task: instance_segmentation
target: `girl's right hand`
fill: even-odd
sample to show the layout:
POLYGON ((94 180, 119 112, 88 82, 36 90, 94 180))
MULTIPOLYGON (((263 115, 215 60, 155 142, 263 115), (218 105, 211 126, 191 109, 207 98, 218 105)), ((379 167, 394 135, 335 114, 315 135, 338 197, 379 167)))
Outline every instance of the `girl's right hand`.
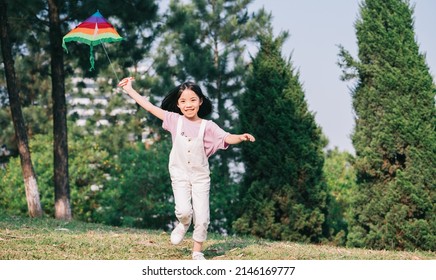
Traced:
POLYGON ((132 77, 127 77, 123 79, 118 83, 118 86, 122 87, 125 90, 131 89, 132 87, 132 81, 135 79, 132 77))

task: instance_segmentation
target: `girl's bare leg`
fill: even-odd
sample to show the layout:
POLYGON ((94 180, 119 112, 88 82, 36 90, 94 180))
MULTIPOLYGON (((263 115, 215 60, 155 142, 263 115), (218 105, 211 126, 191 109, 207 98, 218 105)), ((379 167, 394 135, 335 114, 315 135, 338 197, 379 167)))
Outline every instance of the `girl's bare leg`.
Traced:
POLYGON ((195 252, 200 252, 202 251, 202 247, 203 243, 201 242, 194 241, 193 250, 195 252))

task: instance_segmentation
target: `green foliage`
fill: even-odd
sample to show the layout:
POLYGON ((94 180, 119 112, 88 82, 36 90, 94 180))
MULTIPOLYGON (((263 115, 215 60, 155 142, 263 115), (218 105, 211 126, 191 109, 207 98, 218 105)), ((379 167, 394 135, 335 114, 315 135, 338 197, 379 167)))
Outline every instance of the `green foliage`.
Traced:
POLYGON ((102 202, 99 209, 95 214, 96 221, 103 222, 112 225, 146 228, 167 228, 175 218, 174 213, 174 208, 171 185, 168 172, 168 157, 170 149, 170 140, 167 138, 154 144, 148 149, 141 143, 122 150, 118 155, 116 163, 110 173, 110 178, 105 186, 102 195, 102 202))
POLYGON ((324 157, 322 149, 325 144, 320 129, 316 124, 313 115, 308 111, 298 74, 294 73, 291 63, 281 57, 281 47, 288 34, 283 34, 275 40, 270 33, 260 37, 260 51, 253 60, 250 76, 247 82, 247 90, 241 98, 241 127, 243 131, 249 131, 257 137, 256 142, 241 147, 243 161, 246 168, 241 196, 240 218, 234 224, 236 230, 241 233, 248 233, 267 238, 308 242, 319 242, 326 234, 326 186, 322 173, 324 157))
POLYGON ((436 250, 436 213, 435 175, 436 157, 436 136, 435 129, 436 117, 435 98, 436 90, 423 55, 419 53, 419 48, 415 40, 413 21, 413 11, 408 1, 398 0, 367 0, 362 3, 359 18, 355 24, 359 50, 359 61, 355 61, 342 47, 340 55, 345 78, 357 77, 357 84, 353 92, 353 105, 356 115, 356 126, 352 137, 356 153, 355 167, 357 174, 358 192, 352 206, 353 218, 348 239, 348 245, 376 248, 411 250, 417 249, 436 250))
POLYGON ((0 126, 2 129, 0 135, 0 146, 4 144, 11 150, 16 150, 15 132, 9 108, 1 108, 0 106, 0 126))
MULTIPOLYGON (((235 182, 224 179, 216 169, 216 166, 211 166, 211 178, 210 201, 210 220, 209 231, 227 234, 233 233, 232 224, 237 219, 237 214, 236 210, 239 202, 239 184, 235 182)), ((228 151, 222 151, 222 153, 226 153, 228 151)))
MULTIPOLYGON (((69 162, 71 197, 72 207, 75 219, 90 222, 101 222, 113 225, 159 228, 166 228, 174 218, 174 206, 171 198, 172 194, 168 171, 169 140, 157 142, 147 150, 142 143, 132 146, 127 146, 121 150, 117 156, 112 156, 97 142, 98 138, 87 136, 71 136, 69 143, 69 162)), ((36 171, 43 209, 48 216, 54 216, 53 162, 51 149, 52 137, 45 135, 36 135, 31 142, 32 157, 36 171)), ((19 159, 14 157, 8 164, 6 169, 0 169, 1 181, 0 206, 6 213, 14 215, 27 213, 27 209, 19 159)))
POLYGON ((356 191, 356 176, 355 171, 352 165, 354 161, 354 157, 347 152, 340 152, 336 147, 335 149, 327 151, 323 171, 328 191, 328 196, 327 200, 328 208, 328 212, 326 220, 333 242, 339 245, 345 245, 347 233, 348 233, 348 223, 350 218, 349 213, 353 197, 356 191))
MULTIPOLYGON (((106 180, 105 172, 110 166, 108 159, 108 153, 100 148, 90 137, 75 139, 69 143, 69 152, 70 182, 72 206, 75 218, 79 220, 88 221, 92 221, 92 214, 98 206, 99 194, 98 189, 91 186, 102 186, 106 180)), ((38 186, 41 198, 42 207, 45 213, 50 216, 54 215, 53 157, 51 144, 53 140, 51 135, 36 135, 30 142, 33 163, 37 177, 38 186)), ((0 206, 6 213, 15 214, 23 214, 27 213, 27 208, 19 158, 13 158, 8 164, 2 175, 0 201, 2 201, 0 206)))
POLYGON ((9 161, 5 168, 0 168, 0 207, 3 213, 10 215, 26 214, 28 213, 25 190, 24 187, 24 182, 20 163, 20 159, 17 157, 12 157, 9 161))
POLYGON ((169 8, 165 16, 166 21, 158 51, 154 59, 156 70, 160 75, 160 83, 158 92, 166 92, 176 83, 191 79, 205 86, 208 96, 217 103, 219 125, 223 125, 224 120, 232 118, 223 103, 226 99, 232 100, 243 88, 245 68, 244 54, 246 50, 244 43, 254 39, 262 28, 270 28, 271 18, 263 9, 256 13, 248 14, 248 6, 252 0, 234 1, 227 1, 221 0, 212 2, 203 0, 186 2, 173 0, 169 3, 169 8))

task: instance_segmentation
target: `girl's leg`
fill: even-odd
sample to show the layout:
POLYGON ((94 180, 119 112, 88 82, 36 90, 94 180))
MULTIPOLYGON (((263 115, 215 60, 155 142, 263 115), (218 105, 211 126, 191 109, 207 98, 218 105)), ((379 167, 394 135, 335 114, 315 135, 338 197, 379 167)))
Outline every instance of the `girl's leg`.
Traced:
POLYGON ((193 185, 192 190, 192 201, 193 211, 194 231, 193 235, 194 243, 194 251, 201 251, 202 247, 202 243, 206 240, 207 236, 207 230, 209 225, 210 219, 209 196, 210 185, 208 181, 206 184, 197 184, 193 185))
POLYGON ((194 240, 193 251, 194 252, 201 252, 202 250, 202 248, 203 242, 198 242, 194 240))
POLYGON ((202 251, 202 242, 198 242, 194 240, 193 252, 192 256, 193 260, 205 260, 204 255, 201 251, 202 251))
POLYGON ((179 244, 183 240, 184 236, 188 229, 191 223, 193 212, 191 201, 191 185, 186 182, 181 182, 175 183, 174 181, 172 185, 175 203, 175 214, 178 220, 179 220, 179 224, 174 228, 171 234, 171 243, 175 245, 179 244))
POLYGON ((172 185, 173 192, 175 204, 175 214, 180 223, 190 226, 191 222, 193 213, 193 207, 191 203, 191 198, 192 186, 187 182, 173 182, 172 185))

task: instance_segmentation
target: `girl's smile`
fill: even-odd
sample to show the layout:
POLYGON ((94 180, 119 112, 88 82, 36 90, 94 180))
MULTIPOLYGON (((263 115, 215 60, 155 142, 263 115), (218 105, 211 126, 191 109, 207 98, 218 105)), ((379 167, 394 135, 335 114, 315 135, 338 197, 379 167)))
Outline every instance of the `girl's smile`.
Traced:
POLYGON ((188 119, 192 121, 197 121, 201 118, 198 117, 198 112, 200 107, 202 103, 202 101, 195 92, 189 89, 185 89, 181 94, 178 100, 178 104, 177 105, 180 110, 184 116, 188 119))

